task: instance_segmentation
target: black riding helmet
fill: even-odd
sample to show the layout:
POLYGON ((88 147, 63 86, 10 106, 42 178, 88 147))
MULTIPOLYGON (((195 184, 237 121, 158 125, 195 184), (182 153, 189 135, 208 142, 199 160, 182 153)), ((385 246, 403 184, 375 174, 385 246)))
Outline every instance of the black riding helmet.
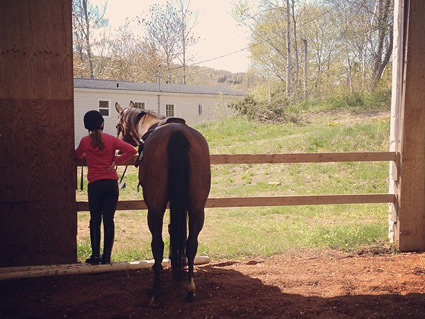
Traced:
POLYGON ((103 129, 102 125, 104 122, 104 120, 102 115, 99 111, 93 110, 87 112, 84 116, 84 127, 90 131, 93 131, 97 129, 103 129))

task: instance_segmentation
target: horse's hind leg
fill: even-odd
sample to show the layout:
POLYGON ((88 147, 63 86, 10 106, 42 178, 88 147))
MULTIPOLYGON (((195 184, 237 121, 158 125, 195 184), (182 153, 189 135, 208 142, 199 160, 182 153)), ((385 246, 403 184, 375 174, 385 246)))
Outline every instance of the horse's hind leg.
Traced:
POLYGON ((186 244, 186 253, 188 261, 188 275, 187 298, 188 301, 192 301, 195 295, 196 291, 194 280, 194 260, 197 252, 198 246, 198 236, 203 226, 204 222, 204 208, 196 210, 189 210, 189 235, 186 244))
POLYGON ((153 293, 153 297, 151 301, 151 305, 153 305, 157 302, 157 298, 161 295, 160 278, 160 273, 162 269, 162 264, 164 249, 164 244, 162 236, 163 216, 164 212, 148 209, 148 224, 150 231, 152 235, 152 239, 151 246, 154 259, 155 262, 153 267, 154 273, 153 293))

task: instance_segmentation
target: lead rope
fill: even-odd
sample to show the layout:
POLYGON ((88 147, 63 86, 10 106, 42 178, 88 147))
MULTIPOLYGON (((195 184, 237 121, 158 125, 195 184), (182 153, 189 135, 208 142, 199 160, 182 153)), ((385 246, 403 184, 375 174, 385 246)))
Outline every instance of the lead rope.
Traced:
MULTIPOLYGON (((136 159, 135 166, 137 168, 139 166, 143 156, 144 141, 143 137, 147 137, 149 134, 147 133, 141 138, 140 138, 139 142, 138 151, 138 158, 136 159)), ((139 189, 141 185, 139 180, 137 187, 137 192, 139 192, 139 189)))
POLYGON ((125 181, 123 184, 122 182, 126 173, 126 172, 128 165, 128 163, 125 167, 124 171, 119 182, 119 185, 120 189, 124 189, 126 186, 125 181))
POLYGON ((80 183, 80 189, 82 192, 83 188, 83 170, 84 166, 82 164, 81 168, 81 172, 80 183))

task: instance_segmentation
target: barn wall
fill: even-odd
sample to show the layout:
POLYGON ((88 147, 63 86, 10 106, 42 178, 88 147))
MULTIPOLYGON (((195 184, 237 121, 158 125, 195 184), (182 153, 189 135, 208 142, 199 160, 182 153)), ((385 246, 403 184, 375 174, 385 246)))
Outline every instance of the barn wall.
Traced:
MULTIPOLYGON (((75 107, 75 143, 78 144, 82 137, 88 134, 83 125, 83 117, 86 112, 93 109, 98 109, 98 100, 108 100, 110 105, 110 112, 109 116, 104 116, 105 122, 105 133, 116 135, 116 126, 117 114, 114 106, 117 101, 123 107, 128 107, 130 101, 139 102, 144 102, 146 109, 158 112, 158 97, 156 92, 142 92, 118 90, 100 90, 96 89, 74 88, 75 95, 74 99, 75 107)), ((162 92, 160 98, 160 114, 165 115, 166 104, 173 104, 175 109, 175 116, 184 118, 189 125, 207 121, 222 119, 234 113, 227 105, 236 98, 228 96, 189 94, 183 95, 166 93, 162 92), (202 115, 198 114, 198 105, 202 104, 202 115)))
POLYGON ((11 266, 67 263, 76 262, 76 227, 74 134, 72 48, 71 13, 71 0, 1 0, 0 5, 0 112, 0 142, 1 146, 0 157, 0 266, 11 266))

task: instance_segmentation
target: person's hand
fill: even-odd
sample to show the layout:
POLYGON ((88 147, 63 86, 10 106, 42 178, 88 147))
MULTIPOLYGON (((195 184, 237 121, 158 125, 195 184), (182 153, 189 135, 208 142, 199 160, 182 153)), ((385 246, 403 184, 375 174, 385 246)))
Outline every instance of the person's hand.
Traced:
POLYGON ((116 170, 115 169, 116 165, 114 161, 113 161, 111 165, 108 169, 110 171, 116 170))

